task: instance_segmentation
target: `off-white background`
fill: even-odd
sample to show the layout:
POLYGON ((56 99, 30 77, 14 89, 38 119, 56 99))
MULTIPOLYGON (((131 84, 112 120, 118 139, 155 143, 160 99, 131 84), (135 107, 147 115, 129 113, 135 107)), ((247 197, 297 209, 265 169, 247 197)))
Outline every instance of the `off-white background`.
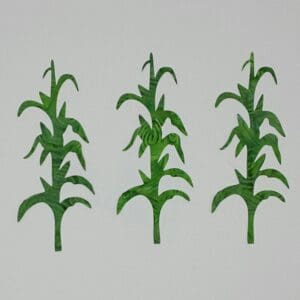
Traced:
MULTIPOLYGON (((228 300, 300 300, 300 188, 299 130, 300 118, 300 29, 299 25, 300 2, 288 0, 230 1, 39 1, 2 1, 0 12, 1 45, 0 50, 0 134, 1 138, 0 155, 1 190, 0 213, 0 299, 7 300, 70 300, 84 299, 91 300, 175 300, 179 299, 228 300), (214 214, 210 213, 211 200, 218 190, 236 182, 234 167, 244 171, 245 152, 238 159, 234 159, 234 144, 225 151, 218 150, 236 122, 236 112, 244 113, 239 104, 228 102, 216 110, 213 103, 218 94, 226 90, 235 90, 238 82, 246 84, 248 71, 241 73, 241 66, 253 49, 257 64, 273 66, 277 73, 279 82, 277 87, 267 75, 258 88, 265 93, 265 107, 278 114, 287 134, 286 139, 279 139, 284 163, 279 167, 271 152, 266 165, 277 167, 285 173, 290 183, 290 191, 275 181, 261 179, 256 187, 274 187, 286 196, 286 205, 273 198, 265 202, 258 209, 255 222, 256 244, 246 245, 246 209, 241 199, 233 197, 225 201, 214 214), (30 210, 19 225, 16 220, 17 208, 23 199, 41 190, 39 175, 49 179, 49 161, 41 168, 38 163, 40 149, 28 160, 22 160, 39 131, 39 121, 49 122, 38 110, 27 110, 21 118, 16 117, 17 108, 24 99, 37 98, 39 90, 48 91, 50 78, 42 80, 41 75, 48 66, 52 57, 55 61, 58 73, 69 72, 76 76, 81 91, 77 93, 69 83, 63 90, 60 98, 67 101, 67 113, 82 121, 91 142, 83 147, 87 162, 87 172, 82 172, 77 161, 73 159, 72 172, 82 173, 93 182, 96 192, 95 198, 79 186, 66 185, 63 195, 82 195, 91 199, 93 210, 78 205, 67 212, 63 222, 63 253, 54 253, 53 216, 47 206, 39 205, 30 210), (193 200, 189 203, 177 198, 171 201, 165 206, 161 216, 162 245, 152 245, 152 210, 146 200, 137 198, 128 204, 118 217, 115 212, 116 202, 121 193, 140 182, 137 170, 148 168, 148 151, 142 159, 137 158, 137 145, 127 152, 120 151, 138 124, 138 113, 146 113, 137 103, 129 103, 116 112, 115 105, 118 98, 124 92, 136 92, 138 83, 147 84, 148 71, 141 73, 141 67, 151 50, 154 54, 156 66, 170 65, 175 69, 179 82, 177 86, 168 76, 162 80, 159 91, 165 93, 167 107, 178 112, 183 120, 189 133, 182 141, 186 157, 186 165, 182 166, 173 150, 170 165, 182 167, 191 174, 195 185, 194 190, 181 181, 168 178, 162 182, 162 188, 175 187, 185 188, 193 200)), ((264 131, 269 130, 268 124, 264 124, 264 131)), ((67 140, 74 136, 68 131, 67 140)))

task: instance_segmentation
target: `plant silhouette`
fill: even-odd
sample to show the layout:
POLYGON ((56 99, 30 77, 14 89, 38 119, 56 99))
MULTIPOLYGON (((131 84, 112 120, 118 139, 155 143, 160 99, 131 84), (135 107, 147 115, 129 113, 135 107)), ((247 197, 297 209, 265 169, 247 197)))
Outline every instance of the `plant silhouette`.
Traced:
POLYGON ((74 153, 77 157, 84 170, 85 168, 85 160, 83 155, 81 142, 73 140, 65 144, 63 135, 69 126, 72 128, 73 132, 79 136, 83 140, 88 143, 88 139, 82 126, 76 119, 72 118, 66 117, 66 105, 65 101, 57 114, 57 105, 59 93, 66 80, 72 82, 78 92, 78 86, 75 77, 69 74, 62 74, 56 81, 55 66, 52 60, 50 66, 43 74, 43 79, 50 71, 51 77, 51 87, 50 96, 40 92, 39 94, 41 102, 31 100, 27 100, 22 103, 18 110, 18 117, 22 114, 25 109, 32 108, 37 108, 46 113, 50 120, 52 127, 52 132, 42 121, 40 124, 41 133, 35 139, 29 152, 24 158, 29 158, 40 144, 43 149, 40 156, 40 166, 46 159, 50 155, 52 167, 52 184, 48 183, 44 178, 40 178, 44 191, 40 193, 33 195, 23 201, 18 210, 18 222, 22 219, 25 213, 33 206, 40 203, 47 204, 53 212, 55 224, 55 250, 59 252, 62 248, 61 233, 61 225, 63 216, 68 208, 78 203, 82 204, 90 208, 91 206, 89 202, 83 198, 74 196, 60 201, 60 195, 62 187, 66 183, 79 184, 85 186, 94 194, 94 190, 92 184, 85 178, 77 175, 67 176, 68 171, 70 167, 70 161, 64 162, 66 156, 70 153, 74 153))
POLYGON ((276 197, 284 203, 286 199, 278 192, 271 190, 264 190, 259 192, 255 192, 255 183, 258 177, 263 176, 278 179, 285 185, 289 187, 286 177, 279 170, 268 168, 263 170, 262 168, 266 158, 266 154, 261 154, 261 150, 266 146, 270 146, 273 151, 278 162, 281 163, 281 155, 278 144, 278 139, 276 135, 272 133, 261 136, 260 128, 265 120, 281 135, 286 136, 279 120, 275 114, 269 111, 264 110, 264 96, 261 95, 256 105, 255 96, 257 86, 261 78, 266 74, 270 74, 277 85, 277 79, 274 70, 269 67, 262 67, 255 73, 254 58, 253 52, 243 66, 242 71, 248 64, 250 67, 248 88, 238 83, 238 88, 239 94, 228 92, 222 93, 217 99, 215 105, 217 108, 225 99, 232 99, 239 102, 248 111, 249 123, 247 123, 238 113, 237 118, 237 125, 230 134, 228 139, 221 150, 225 149, 232 141, 235 136, 239 139, 235 152, 236 158, 245 146, 247 153, 247 171, 246 176, 242 175, 237 169, 235 172, 238 180, 238 184, 227 187, 217 193, 214 198, 212 204, 212 212, 214 212, 218 206, 223 200, 232 195, 238 195, 245 201, 248 212, 248 221, 247 240, 249 244, 254 243, 254 218, 256 210, 259 204, 270 197, 276 197))
POLYGON ((117 204, 117 213, 119 214, 128 201, 137 196, 143 196, 150 201, 153 211, 153 237, 155 245, 160 243, 160 215, 162 208, 166 202, 175 196, 179 196, 188 201, 189 197, 185 192, 176 189, 172 189, 159 193, 159 183, 162 177, 167 175, 181 178, 188 182, 192 187, 193 184, 191 178, 186 172, 178 168, 165 169, 169 158, 169 154, 162 155, 166 147, 170 145, 174 146, 182 162, 184 162, 184 154, 181 145, 180 136, 176 133, 171 133, 163 137, 162 132, 162 127, 168 119, 182 134, 187 135, 186 130, 179 116, 174 112, 169 110, 165 110, 165 98, 163 94, 157 106, 156 93, 158 84, 163 75, 169 73, 177 84, 176 74, 171 67, 162 67, 155 73, 154 66, 153 56, 151 52, 149 59, 143 64, 142 71, 148 65, 150 69, 150 76, 148 88, 138 85, 140 95, 129 93, 123 94, 119 99, 117 105, 117 110, 124 102, 134 100, 143 105, 149 113, 151 120, 149 124, 142 115, 139 115, 139 127, 135 130, 129 143, 123 150, 128 150, 134 143, 139 136, 141 142, 138 154, 140 158, 148 147, 150 151, 150 176, 147 176, 143 171, 138 170, 143 183, 128 190, 121 195, 117 204))

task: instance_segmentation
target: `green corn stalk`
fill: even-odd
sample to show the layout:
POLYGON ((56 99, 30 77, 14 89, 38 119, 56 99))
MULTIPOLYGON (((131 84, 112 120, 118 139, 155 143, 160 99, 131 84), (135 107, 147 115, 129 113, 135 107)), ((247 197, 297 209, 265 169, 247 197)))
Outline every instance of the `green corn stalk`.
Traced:
POLYGON ((42 121, 40 124, 41 133, 35 139, 29 152, 24 158, 29 158, 40 144, 43 149, 40 156, 40 166, 50 155, 52 166, 52 184, 48 183, 44 178, 40 178, 44 191, 31 196, 22 202, 18 211, 18 221, 21 220, 28 209, 37 204, 42 203, 47 204, 53 212, 55 224, 55 250, 59 252, 62 248, 61 235, 61 225, 63 216, 67 209, 77 203, 82 204, 90 208, 91 206, 89 202, 83 198, 74 196, 60 201, 60 195, 62 187, 66 183, 79 184, 84 186, 94 194, 94 190, 92 184, 85 178, 77 175, 67 176, 68 171, 70 167, 70 161, 64 162, 66 156, 70 153, 74 153, 77 157, 84 170, 85 168, 85 160, 83 155, 81 142, 73 140, 65 144, 63 136, 69 125, 75 133, 83 140, 88 143, 88 139, 82 126, 76 119, 72 118, 66 117, 66 105, 65 101, 57 114, 57 103, 60 90, 66 81, 71 81, 78 92, 78 85, 74 76, 69 74, 65 74, 61 76, 56 81, 55 66, 52 60, 50 67, 44 71, 43 78, 50 72, 51 76, 51 87, 50 96, 40 92, 39 94, 41 101, 27 100, 22 103, 18 110, 18 117, 22 114, 25 109, 32 108, 37 108, 46 113, 50 120, 52 125, 52 132, 42 121))
POLYGON ((165 98, 163 94, 157 106, 156 103, 156 92, 158 84, 163 75, 169 73, 177 84, 176 74, 171 67, 162 67, 156 73, 154 68, 153 56, 151 52, 149 59, 143 65, 142 70, 149 65, 150 69, 150 76, 148 88, 138 85, 140 95, 129 93, 123 94, 119 99, 117 105, 117 110, 125 102, 129 100, 135 100, 144 106, 147 110, 151 118, 151 124, 149 124, 143 116, 139 114, 139 127, 135 130, 129 143, 123 150, 128 150, 134 143, 139 136, 141 142, 138 155, 141 157, 147 148, 150 147, 150 176, 147 176, 143 171, 138 170, 143 183, 142 184, 129 189, 119 197, 117 207, 117 214, 119 214, 127 202, 133 198, 140 195, 143 196, 150 201, 153 211, 153 237, 155 245, 160 243, 160 215, 162 208, 166 202, 175 196, 179 196, 186 200, 190 200, 188 195, 183 191, 175 189, 167 190, 159 194, 159 183, 162 177, 168 175, 168 176, 179 177, 183 179, 193 186, 190 176, 184 171, 178 168, 165 169, 169 158, 169 154, 162 155, 166 147, 170 145, 174 146, 182 162, 184 163, 184 154, 181 145, 180 136, 176 133, 171 133, 163 137, 162 134, 162 127, 168 119, 182 134, 187 135, 186 130, 179 116, 174 112, 169 110, 165 110, 165 98))
POLYGON ((230 134, 228 139, 221 150, 225 149, 232 141, 235 136, 239 139, 235 152, 236 158, 245 146, 247 153, 247 172, 246 176, 242 175, 236 168, 235 173, 238 180, 238 184, 227 187, 217 193, 214 198, 212 204, 212 212, 214 212, 218 206, 223 200, 232 195, 238 195, 245 201, 248 211, 248 219, 247 240, 249 244, 254 244, 254 218, 256 210, 259 204, 270 197, 275 197, 285 203, 285 198, 278 192, 271 190, 265 190, 255 193, 255 183, 258 177, 263 176, 280 180, 285 186, 289 188, 288 182, 286 178, 280 171, 271 168, 263 169, 263 165, 266 158, 266 154, 261 154, 261 150, 266 146, 270 146, 273 151, 278 162, 281 164, 281 155, 278 144, 278 138, 275 134, 271 133, 262 136, 260 132, 260 127, 266 119, 270 126, 274 128, 281 136, 285 137, 285 133, 279 120, 276 115, 272 112, 264 110, 264 97, 262 94, 256 104, 255 95, 257 86, 261 78, 266 74, 270 74, 277 85, 277 79, 274 70, 269 67, 262 67, 255 73, 254 60, 254 56, 251 52, 250 59, 243 64, 242 71, 248 64, 250 68, 248 88, 238 83, 238 88, 239 94, 228 92, 223 93, 216 99, 215 107, 218 107, 225 99, 232 99, 239 102, 248 111, 249 123, 247 123, 238 113, 237 118, 237 125, 230 134))

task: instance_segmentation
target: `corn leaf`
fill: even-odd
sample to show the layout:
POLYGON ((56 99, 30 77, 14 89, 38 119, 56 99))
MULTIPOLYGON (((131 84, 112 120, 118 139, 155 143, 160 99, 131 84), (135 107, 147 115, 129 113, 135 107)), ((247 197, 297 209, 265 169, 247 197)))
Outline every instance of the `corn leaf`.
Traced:
POLYGON ((128 144, 123 150, 124 151, 128 150, 134 143, 137 137, 138 137, 141 130, 141 127, 140 127, 136 129, 133 134, 128 144))
POLYGON ((131 200, 133 198, 140 195, 140 196, 144 196, 147 197, 145 193, 144 191, 143 193, 143 187, 145 186, 141 185, 143 186, 137 186, 130 189, 123 193, 118 200, 117 207, 117 214, 119 214, 127 202, 131 200))
POLYGON ((75 175, 74 176, 70 176, 65 178, 64 182, 67 183, 79 184, 84 186, 88 189, 94 194, 95 194, 92 184, 85 178, 81 176, 75 175))
POLYGON ((41 135, 37 136, 33 143, 33 144, 30 150, 27 155, 24 156, 24 159, 26 159, 30 157, 34 152, 36 149, 39 143, 40 145, 41 141, 41 135))
POLYGON ((42 92, 39 92, 39 95, 42 102, 45 106, 45 107, 49 107, 50 101, 51 103, 51 98, 47 95, 42 92))
POLYGON ((279 199, 280 201, 285 202, 285 198, 278 192, 270 190, 265 190, 260 192, 259 192, 255 195, 255 199, 256 198, 258 202, 260 202, 267 199, 267 198, 271 197, 275 197, 279 199))
POLYGON ((168 175, 174 177, 179 177, 183 179, 188 182, 192 187, 193 185, 193 183, 191 177, 184 171, 178 168, 172 168, 164 171, 164 175, 168 175))
POLYGON ((288 188, 289 188, 289 185, 287 180, 285 176, 279 171, 275 169, 264 169, 266 170, 262 170, 259 172, 259 176, 266 176, 270 178, 275 178, 279 180, 288 188))
POLYGON ((50 153, 49 150, 45 149, 41 152, 40 159, 40 165, 42 165, 49 154, 50 153))
POLYGON ((280 151, 278 145, 278 139, 276 135, 272 134, 268 134, 266 135, 260 139, 259 144, 259 151, 265 146, 271 146, 276 157, 279 163, 281 163, 281 156, 280 151))
POLYGON ((245 145, 246 144, 242 142, 244 141, 239 141, 239 142, 236 147, 235 153, 235 157, 239 157, 238 156, 241 152, 245 145))
POLYGON ((65 145, 63 151, 64 158, 68 153, 72 152, 75 153, 81 165, 84 170, 86 169, 85 160, 82 151, 82 147, 80 143, 81 142, 75 141, 71 141, 65 145))
POLYGON ((212 203, 212 212, 214 212, 221 202, 230 196, 235 195, 242 197, 247 204, 248 205, 254 204, 255 203, 255 199, 253 195, 245 189, 242 185, 238 184, 239 185, 233 185, 225 188, 218 192, 215 196, 212 203))
POLYGON ((150 180, 150 179, 143 171, 139 170, 139 174, 144 184, 148 183, 150 180))
POLYGON ((172 125, 179 129, 183 134, 187 135, 187 133, 182 121, 181 120, 179 116, 174 112, 170 111, 166 111, 158 110, 157 112, 156 110, 155 116, 158 120, 162 127, 167 119, 170 119, 172 125))
POLYGON ((245 105, 242 100, 240 96, 236 94, 229 92, 225 92, 221 94, 220 94, 216 100, 215 105, 215 107, 218 107, 224 100, 231 99, 236 100, 244 106, 245 106, 245 105))
POLYGON ((138 101, 138 102, 147 107, 143 100, 140 96, 130 93, 126 93, 128 94, 123 94, 119 99, 117 103, 117 107, 115 108, 119 109, 122 104, 127 101, 132 100, 138 101))
POLYGON ((258 82, 262 77, 264 75, 268 73, 271 75, 274 80, 274 81, 277 85, 277 78, 275 73, 273 69, 274 68, 268 67, 261 67, 258 71, 255 78, 256 82, 258 82))
POLYGON ((20 106, 18 110, 18 114, 17 112, 18 117, 28 108, 38 108, 45 112, 45 108, 44 108, 43 104, 37 102, 32 100, 27 100, 23 102, 20 106))
POLYGON ((85 142, 89 143, 89 141, 85 132, 80 122, 73 118, 66 118, 65 121, 66 124, 71 126, 74 133, 78 134, 85 142))
POLYGON ((89 208, 91 208, 91 204, 86 199, 79 197, 69 197, 65 199, 61 202, 61 206, 65 209, 69 209, 68 208, 75 205, 76 204, 82 204, 88 207, 89 208))
POLYGON ((164 169, 167 164, 167 163, 169 159, 169 155, 168 153, 166 154, 162 157, 158 163, 160 165, 161 169, 164 169))
POLYGON ((42 184, 45 191, 46 192, 47 192, 51 189, 51 185, 47 183, 47 182, 44 178, 40 177, 40 180, 42 184))
POLYGON ((60 89, 65 82, 69 80, 73 83, 77 91, 79 91, 78 85, 76 80, 74 76, 70 74, 65 74, 61 76, 58 81, 56 87, 57 93, 58 93, 60 89))
POLYGON ((172 134, 168 134, 163 140, 163 145, 164 148, 169 145, 173 145, 175 148, 182 162, 184 163, 185 159, 184 158, 184 154, 181 145, 180 136, 174 133, 170 133, 172 134))
POLYGON ((261 95, 261 96, 258 101, 257 105, 255 109, 257 111, 262 111, 263 109, 264 99, 264 95, 261 95))
POLYGON ((255 114, 255 119, 259 127, 261 125, 266 118, 269 122, 270 126, 271 126, 277 130, 282 136, 285 136, 285 134, 281 124, 278 118, 274 113, 267 111, 256 111, 255 114))
POLYGON ((190 201, 190 199, 188 195, 184 192, 179 190, 173 189, 169 190, 167 190, 163 192, 159 195, 159 199, 160 207, 161 207, 169 200, 176 196, 182 197, 183 198, 188 201, 190 201))
POLYGON ((31 196, 23 201, 19 207, 18 212, 18 216, 17 220, 20 221, 28 210, 33 206, 39 203, 46 203, 46 199, 45 198, 44 193, 40 193, 31 196))
POLYGON ((159 82, 161 78, 164 74, 169 73, 173 78, 176 84, 177 84, 177 80, 176 75, 173 69, 169 67, 163 67, 159 69, 157 73, 155 78, 157 82, 159 82))

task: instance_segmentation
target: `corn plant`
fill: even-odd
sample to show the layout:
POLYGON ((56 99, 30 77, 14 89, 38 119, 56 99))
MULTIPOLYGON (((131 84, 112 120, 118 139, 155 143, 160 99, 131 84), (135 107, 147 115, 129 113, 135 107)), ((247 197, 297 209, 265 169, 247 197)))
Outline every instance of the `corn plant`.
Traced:
POLYGON ((117 109, 125 102, 129 100, 134 100, 143 105, 149 113, 151 120, 150 124, 142 115, 139 115, 139 127, 135 130, 129 143, 123 150, 128 150, 134 143, 138 137, 141 141, 139 149, 138 156, 141 157, 147 148, 150 150, 150 176, 146 175, 143 171, 139 170, 140 177, 143 183, 139 185, 129 189, 120 196, 117 206, 118 215, 128 201, 137 196, 143 196, 150 201, 153 211, 153 237, 155 245, 160 243, 160 215, 162 208, 166 202, 175 196, 179 196, 189 201, 189 196, 184 192, 180 190, 172 189, 159 193, 159 183, 162 177, 167 175, 184 179, 192 186, 192 181, 189 175, 184 171, 178 168, 165 169, 169 158, 169 154, 162 154, 168 145, 174 146, 182 162, 184 163, 184 154, 181 145, 180 136, 176 133, 171 133, 163 137, 162 132, 162 127, 168 119, 172 125, 176 127, 182 134, 187 135, 186 130, 179 116, 174 112, 169 110, 165 110, 165 96, 162 95, 158 104, 156 102, 156 93, 159 82, 163 75, 169 73, 177 84, 176 74, 171 67, 162 67, 156 73, 154 67, 153 55, 151 53, 149 59, 144 63, 142 70, 149 65, 150 75, 149 84, 148 88, 138 85, 140 95, 129 93, 123 94, 119 99, 117 105, 117 109))
POLYGON ((33 206, 40 203, 48 205, 53 212, 55 224, 55 250, 59 252, 62 248, 61 237, 61 225, 63 216, 67 209, 78 203, 82 204, 90 208, 91 206, 88 201, 80 197, 73 196, 60 201, 60 195, 62 187, 66 183, 79 184, 84 186, 94 194, 94 190, 92 184, 85 178, 77 175, 67 176, 68 171, 70 167, 70 161, 64 162, 66 157, 70 153, 74 153, 77 157, 84 170, 85 168, 85 160, 83 155, 81 142, 73 140, 65 144, 63 135, 69 126, 72 128, 73 132, 86 142, 89 141, 82 126, 77 120, 66 116, 66 102, 63 103, 58 113, 58 98, 60 90, 66 81, 72 82, 78 91, 78 86, 75 77, 69 74, 65 74, 61 76, 56 81, 55 66, 53 60, 50 65, 43 74, 43 79, 50 71, 51 77, 51 88, 50 95, 40 92, 39 94, 41 101, 27 100, 22 103, 18 110, 18 117, 22 114, 25 109, 32 108, 37 108, 46 113, 51 122, 52 130, 48 128, 44 123, 40 123, 41 132, 35 139, 29 152, 24 158, 29 158, 40 144, 43 149, 40 156, 40 166, 50 155, 52 167, 52 184, 48 183, 44 178, 40 178, 44 191, 31 196, 22 202, 18 211, 18 222, 22 219, 25 213, 33 206))
POLYGON ((238 195, 244 200, 248 211, 248 221, 247 240, 249 244, 254 244, 254 218, 256 210, 259 204, 270 197, 276 197, 284 203, 285 199, 279 192, 271 190, 266 190, 255 192, 255 183, 259 176, 265 176, 280 180, 283 184, 289 187, 286 177, 280 171, 270 168, 262 169, 267 154, 261 154, 262 149, 266 146, 270 146, 273 151, 278 162, 281 164, 281 155, 278 144, 278 137, 273 133, 262 135, 260 131, 264 121, 267 120, 270 126, 274 128, 280 135, 284 137, 285 133, 279 120, 276 115, 272 112, 264 110, 264 97, 262 94, 256 103, 255 98, 256 88, 262 77, 266 74, 270 74, 277 85, 277 79, 274 70, 269 67, 262 67, 255 73, 254 58, 253 52, 250 57, 243 65, 242 70, 248 65, 250 66, 249 79, 248 87, 238 84, 238 88, 239 94, 228 92, 222 93, 217 99, 215 105, 217 108, 225 99, 232 99, 239 102, 246 110, 248 114, 249 123, 243 119, 241 115, 237 114, 237 125, 231 132, 225 144, 221 149, 222 150, 229 146, 235 136, 240 140, 236 146, 235 155, 237 157, 245 147, 247 155, 247 165, 246 175, 242 175, 236 168, 235 173, 238 180, 238 184, 227 187, 217 193, 214 198, 212 204, 212 212, 214 212, 218 206, 223 200, 232 195, 238 195))

